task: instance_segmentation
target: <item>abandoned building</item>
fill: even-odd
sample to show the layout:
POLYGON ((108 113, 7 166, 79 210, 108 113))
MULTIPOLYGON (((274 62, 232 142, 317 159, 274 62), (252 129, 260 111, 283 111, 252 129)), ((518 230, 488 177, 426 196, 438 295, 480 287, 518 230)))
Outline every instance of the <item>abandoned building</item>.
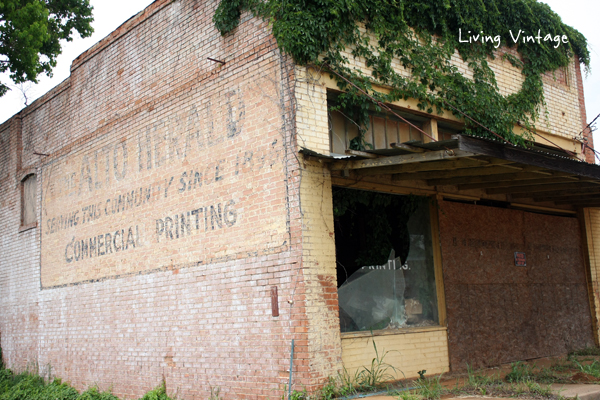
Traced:
MULTIPOLYGON (((366 139, 373 147, 362 151, 349 149, 358 129, 340 112, 331 109, 340 91, 330 74, 297 64, 279 49, 267 23, 245 12, 238 28, 223 37, 211 21, 218 1, 158 0, 73 61, 69 78, 0 126, 0 327, 2 356, 9 369, 35 368, 45 376, 60 377, 80 390, 92 385, 132 399, 164 381, 169 392, 185 399, 207 398, 211 387, 220 387, 223 398, 280 398, 290 378, 297 389, 318 387, 344 367, 351 372, 371 363, 375 348, 388 352, 386 361, 408 377, 463 369, 466 365, 485 366, 564 353, 598 343, 600 220, 600 167, 593 164, 591 133, 575 137, 586 125, 582 80, 578 61, 543 79, 546 113, 529 148, 460 134, 463 121, 451 113, 424 113, 410 97, 370 113, 366 139)), ((521 86, 521 72, 500 56, 490 62, 502 92, 511 93, 521 86)))

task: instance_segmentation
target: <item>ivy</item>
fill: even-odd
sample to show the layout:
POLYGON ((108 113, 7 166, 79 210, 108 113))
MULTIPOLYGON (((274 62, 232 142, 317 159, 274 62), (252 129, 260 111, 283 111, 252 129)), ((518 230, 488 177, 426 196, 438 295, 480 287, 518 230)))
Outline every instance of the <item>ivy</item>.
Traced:
MULTIPOLYGON (((429 112, 449 110, 461 119, 460 110, 512 143, 524 145, 529 138, 516 135, 512 130, 517 123, 533 130, 544 102, 542 74, 567 66, 575 55, 589 72, 590 57, 585 37, 575 29, 564 24, 561 19, 548 5, 532 0, 221 0, 214 18, 215 26, 225 35, 239 24, 241 11, 246 10, 271 22, 272 31, 280 48, 301 65, 314 65, 328 69, 344 94, 339 99, 339 106, 361 126, 366 126, 371 100, 361 92, 366 92, 378 101, 387 103, 410 98, 416 99, 420 110, 429 112), (494 73, 488 62, 496 56, 494 41, 466 43, 459 41, 459 29, 464 41, 472 34, 499 36, 501 45, 518 50, 519 58, 507 53, 503 56, 514 66, 520 69, 524 79, 521 90, 506 97, 500 94, 494 73), (473 72, 472 79, 464 76, 450 58, 457 52, 473 72), (346 49, 350 49, 351 56, 363 60, 370 69, 370 75, 350 67, 346 49), (395 60, 411 72, 409 76, 398 74, 391 65, 395 60), (536 36, 539 30, 543 40, 523 42, 523 36, 536 36), (385 94, 375 90, 373 85, 383 85, 392 89, 385 94), (568 37, 568 42, 557 45, 553 38, 568 37), (349 84, 339 76, 344 75, 353 85, 349 84), (520 31, 519 42, 512 41, 520 31), (553 40, 543 41, 548 34, 553 40)), ((495 138, 492 134, 466 118, 464 134, 495 138)), ((361 139, 355 147, 369 147, 361 139)))

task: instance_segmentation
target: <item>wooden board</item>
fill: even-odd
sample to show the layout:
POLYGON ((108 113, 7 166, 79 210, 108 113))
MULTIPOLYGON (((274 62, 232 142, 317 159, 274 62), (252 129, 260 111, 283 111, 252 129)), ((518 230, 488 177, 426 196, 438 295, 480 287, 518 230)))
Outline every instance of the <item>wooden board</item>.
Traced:
POLYGON ((441 201, 439 216, 451 370, 463 370, 469 365, 476 368, 497 365, 525 359, 559 355, 594 344, 579 224, 577 219, 531 213, 523 211, 441 201), (525 253, 526 267, 520 267, 515 265, 515 252, 525 253))

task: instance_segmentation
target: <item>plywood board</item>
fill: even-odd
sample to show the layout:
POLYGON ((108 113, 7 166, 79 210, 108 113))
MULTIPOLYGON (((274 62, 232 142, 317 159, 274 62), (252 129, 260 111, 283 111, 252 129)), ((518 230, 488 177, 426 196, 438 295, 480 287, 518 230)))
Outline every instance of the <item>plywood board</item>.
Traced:
POLYGON ((589 306, 578 219, 530 213, 522 211, 442 201, 439 216, 449 340, 450 363, 453 370, 465 369, 467 364, 474 367, 490 366, 524 359, 558 355, 593 345, 592 324, 589 306), (514 252, 525 252, 526 267, 515 266, 514 252))

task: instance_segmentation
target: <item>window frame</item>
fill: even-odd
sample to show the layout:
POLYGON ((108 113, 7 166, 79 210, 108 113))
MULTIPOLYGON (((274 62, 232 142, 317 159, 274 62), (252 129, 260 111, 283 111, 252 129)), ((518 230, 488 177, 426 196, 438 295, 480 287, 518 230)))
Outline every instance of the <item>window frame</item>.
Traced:
POLYGON ((394 329, 388 329, 372 331, 362 331, 340 332, 341 338, 348 337, 369 337, 373 335, 401 334, 414 331, 445 330, 447 327, 446 315, 447 317, 443 277, 442 263, 441 244, 439 234, 439 223, 438 204, 441 195, 429 193, 420 193, 413 191, 407 192, 385 185, 375 185, 364 182, 348 186, 334 178, 331 183, 331 187, 344 187, 361 190, 396 195, 406 195, 413 194, 429 198, 429 209, 432 251, 434 274, 438 311, 438 325, 423 327, 410 327, 394 329))
POLYGON ((19 184, 20 208, 20 215, 19 219, 20 223, 18 233, 22 232, 36 228, 37 228, 38 224, 37 205, 37 176, 36 171, 32 170, 28 170, 22 174, 19 184), (26 183, 30 179, 34 179, 35 185, 35 197, 33 205, 33 209, 34 221, 26 224, 24 220, 25 217, 26 199, 25 187, 26 183))

